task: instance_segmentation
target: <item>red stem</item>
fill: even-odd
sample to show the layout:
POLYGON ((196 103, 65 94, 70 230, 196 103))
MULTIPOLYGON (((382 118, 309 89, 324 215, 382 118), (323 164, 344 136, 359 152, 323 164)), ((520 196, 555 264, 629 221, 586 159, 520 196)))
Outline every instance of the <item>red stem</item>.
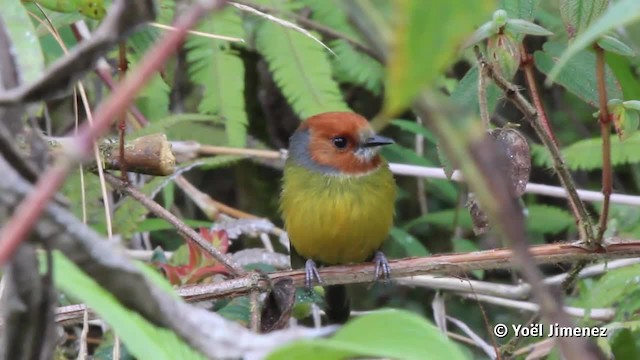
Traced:
POLYGON ((52 198, 63 182, 71 168, 84 157, 92 151, 93 144, 97 138, 108 131, 112 122, 124 113, 140 90, 163 65, 166 61, 182 44, 189 30, 203 17, 210 12, 221 7, 225 1, 198 1, 176 20, 174 31, 166 32, 161 40, 146 54, 135 71, 116 87, 109 97, 101 103, 96 112, 93 127, 84 122, 75 138, 73 145, 75 151, 66 159, 49 168, 39 179, 34 190, 28 194, 18 207, 14 215, 0 231, 0 265, 4 264, 10 258, 17 247, 33 227, 48 202, 52 198))
POLYGON ((604 197, 602 211, 600 216, 596 240, 596 244, 601 244, 604 233, 606 231, 609 211, 610 197, 612 190, 612 173, 610 136, 611 130, 611 120, 608 107, 607 93, 605 79, 605 67, 604 50, 595 44, 596 58, 596 75, 598 84, 599 104, 600 113, 599 118, 602 140, 602 160, 603 164, 602 171, 602 192, 604 197))

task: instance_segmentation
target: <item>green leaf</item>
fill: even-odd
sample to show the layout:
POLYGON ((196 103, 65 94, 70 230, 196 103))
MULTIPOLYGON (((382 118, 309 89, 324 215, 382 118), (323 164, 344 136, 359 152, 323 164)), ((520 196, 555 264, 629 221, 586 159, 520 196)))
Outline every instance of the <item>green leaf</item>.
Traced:
POLYGON ((162 359, 203 359, 205 358, 193 350, 174 333, 149 322, 137 313, 126 308, 110 293, 100 286, 60 252, 53 251, 53 272, 55 286, 67 295, 82 301, 94 311, 112 327, 131 354, 137 358, 162 359))
POLYGON ((560 0, 560 12, 565 24, 565 27, 570 38, 572 38, 581 33, 596 19, 603 13, 607 6, 609 1, 607 0, 560 0))
MULTIPOLYGON (((555 81, 564 87, 569 91, 594 107, 598 107, 598 97, 596 73, 595 71, 596 65, 595 55, 587 51, 580 51, 568 61, 569 66, 565 67, 556 77, 555 81)), ((534 55, 536 66, 542 72, 550 76, 550 72, 556 63, 557 59, 564 50, 564 45, 558 43, 548 42, 543 45, 544 51, 536 51, 534 55)), ((608 98, 623 98, 620 87, 608 66, 605 66, 605 76, 608 98)))
POLYGON ((281 26, 270 21, 262 21, 256 30, 256 48, 265 59, 276 83, 289 103, 300 118, 305 119, 316 114, 329 111, 350 111, 344 100, 338 86, 332 78, 332 70, 325 51, 321 46, 306 36, 296 31, 281 26))
MULTIPOLYGON (((188 50, 187 59, 189 63, 189 77, 195 83, 201 86, 204 90, 198 109, 202 113, 215 114, 224 120, 227 136, 229 146, 243 147, 246 143, 246 128, 248 124, 248 119, 245 109, 244 91, 245 77, 245 71, 243 61, 226 41, 212 39, 201 37, 190 37, 187 42, 186 46, 188 50)), ((240 16, 231 8, 227 8, 201 23, 197 30, 209 33, 221 34, 241 38, 245 36, 240 16)))
POLYGON ((569 212, 557 207, 545 205, 532 205, 527 207, 527 228, 530 232, 542 234, 555 234, 568 229, 575 227, 575 221, 573 217, 569 212))
POLYGON ((492 9, 492 2, 476 1, 467 2, 439 1, 431 2, 420 0, 408 0, 400 2, 393 2, 396 7, 396 16, 392 47, 390 54, 386 85, 385 113, 392 115, 404 109, 410 104, 421 88, 430 86, 445 69, 450 66, 457 53, 458 48, 468 37, 476 26, 482 23, 492 9), (425 34, 437 34, 437 36, 425 36, 425 34))
POLYGON ((640 101, 636 100, 628 100, 630 101, 625 101, 623 102, 623 106, 627 109, 633 110, 640 111, 640 101))
MULTIPOLYGON (((474 109, 476 114, 479 114, 478 87, 478 79, 479 73, 477 67, 472 67, 459 82, 451 94, 451 101, 462 110, 466 112, 470 112, 474 109)), ((501 91, 499 89, 492 81, 487 80, 488 85, 486 89, 487 105, 489 112, 492 113, 496 106, 501 95, 501 91)))
POLYGON ((615 332, 610 341, 611 350, 613 354, 615 359, 636 359, 640 358, 640 348, 638 345, 638 335, 636 331, 635 337, 631 330, 624 328, 615 332))
POLYGON ((427 256, 431 254, 425 247, 417 238, 405 231, 397 227, 393 227, 390 231, 390 234, 395 243, 404 250, 405 255, 402 257, 421 256, 427 256))
POLYGON ((215 123, 220 122, 220 119, 216 116, 204 114, 196 114, 185 113, 181 114, 175 114, 153 121, 147 126, 133 132, 132 134, 133 138, 160 132, 167 132, 170 127, 187 122, 196 122, 215 123))
MULTIPOLYGON (((20 0, 7 0, 3 2, 2 11, 0 11, 0 18, 1 22, 4 26, 4 30, 8 33, 10 44, 4 44, 10 47, 10 52, 14 59, 14 63, 17 68, 19 83, 29 83, 39 78, 44 68, 44 58, 36 32, 30 17, 20 0)), ((7 69, 9 72, 14 70, 7 69)))
POLYGON ((148 83, 143 87, 136 100, 136 104, 140 110, 151 123, 156 120, 167 116, 169 112, 170 95, 171 89, 160 75, 161 74, 155 73, 148 83))
POLYGON ((312 360, 321 359, 336 359, 360 357, 378 357, 398 359, 413 359, 452 360, 465 359, 464 354, 459 347, 445 336, 433 325, 424 319, 416 315, 405 311, 395 310, 382 310, 356 318, 345 325, 330 339, 303 340, 284 346, 270 354, 267 358, 271 360, 304 359, 312 360))
MULTIPOLYGON (((602 168, 602 141, 601 137, 597 137, 579 141, 564 149, 563 152, 568 167, 572 170, 593 170, 602 168)), ((614 135, 611 140, 611 161, 614 166, 640 162, 640 133, 636 132, 630 136, 623 142, 619 141, 614 135)))
POLYGON ((554 34, 543 27, 528 21, 520 19, 509 19, 505 27, 505 30, 514 34, 518 34, 538 36, 550 36, 554 34))
POLYGON ((528 20, 529 21, 533 20, 536 10, 541 0, 500 0, 500 8, 504 9, 507 13, 510 18, 521 19, 528 20))
POLYGON ((392 125, 396 126, 401 129, 417 135, 420 135, 433 144, 437 143, 434 135, 425 127, 419 123, 415 121, 404 120, 400 119, 395 119, 391 121, 392 125))
MULTIPOLYGON (((329 47, 334 51, 335 55, 330 57, 333 68, 334 77, 340 82, 349 83, 359 85, 367 89, 377 95, 381 92, 384 73, 384 66, 368 55, 360 52, 353 47, 349 42, 344 39, 337 39, 328 42, 329 47)), ((302 3, 311 10, 311 18, 316 21, 344 35, 348 38, 363 44, 365 43, 349 22, 343 1, 333 0, 316 1, 314 0, 303 0, 302 3)))
POLYGON ((635 56, 635 52, 627 45, 621 41, 614 37, 606 35, 597 41, 598 46, 609 52, 610 52, 624 56, 635 56))
POLYGON ((567 65, 570 59, 588 46, 589 46, 599 38, 615 28, 621 27, 634 22, 640 19, 640 2, 636 0, 621 0, 613 4, 605 11, 603 15, 589 26, 583 33, 576 37, 572 44, 567 48, 548 75, 548 81, 555 81, 559 74, 561 69, 567 65))
POLYGON ((634 67, 631 63, 632 59, 613 53, 606 53, 606 58, 607 64, 611 69, 622 88, 624 99, 640 99, 640 82, 637 81, 635 77, 634 67))
POLYGON ((610 270, 598 280, 586 291, 581 291, 580 297, 576 302, 576 306, 591 308, 597 308, 610 307, 616 304, 616 319, 621 320, 631 318, 640 308, 640 289, 638 285, 640 281, 638 274, 640 270, 640 266, 638 264, 618 269, 610 270))

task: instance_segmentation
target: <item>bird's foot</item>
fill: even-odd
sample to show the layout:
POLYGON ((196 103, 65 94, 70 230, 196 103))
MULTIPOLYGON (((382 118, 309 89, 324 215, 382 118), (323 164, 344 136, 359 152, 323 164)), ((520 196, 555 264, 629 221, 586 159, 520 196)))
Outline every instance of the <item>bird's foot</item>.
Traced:
POLYGON ((312 290, 313 286, 314 280, 319 284, 323 282, 318 271, 316 264, 313 260, 307 258, 305 265, 305 286, 307 290, 312 290))
POLYGON ((375 281, 381 280, 385 282, 389 281, 391 272, 388 260, 382 251, 376 251, 374 256, 373 261, 375 265, 375 281))

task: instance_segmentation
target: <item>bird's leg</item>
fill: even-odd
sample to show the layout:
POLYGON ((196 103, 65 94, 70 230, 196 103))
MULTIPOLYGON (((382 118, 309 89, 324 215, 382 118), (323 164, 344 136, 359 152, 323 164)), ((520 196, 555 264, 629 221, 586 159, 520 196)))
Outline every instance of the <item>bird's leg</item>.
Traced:
POLYGON ((387 259, 383 252, 378 250, 376 251, 374 256, 373 261, 375 265, 375 277, 376 281, 379 280, 388 281, 390 278, 390 273, 391 273, 389 264, 387 259))
POLYGON ((305 287, 310 291, 313 287, 313 283, 315 279, 321 285, 322 281, 315 262, 311 259, 307 259, 305 265, 305 287))

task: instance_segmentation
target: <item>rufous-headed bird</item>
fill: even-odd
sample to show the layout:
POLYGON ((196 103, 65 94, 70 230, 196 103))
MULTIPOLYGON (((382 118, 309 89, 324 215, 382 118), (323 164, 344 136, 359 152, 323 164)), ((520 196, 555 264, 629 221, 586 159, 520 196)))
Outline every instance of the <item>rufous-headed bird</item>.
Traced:
MULTIPOLYGON (((392 144, 393 140, 375 134, 366 119, 354 113, 346 112, 327 112, 312 117, 303 122, 290 138, 288 157, 285 165, 280 208, 292 248, 292 266, 298 255, 305 259, 306 287, 310 290, 315 280, 322 283, 316 266, 355 263, 374 260, 376 279, 389 277, 389 267, 386 257, 379 249, 387 236, 393 221, 396 192, 395 181, 387 163, 377 152, 382 145, 392 144)), ((325 289, 326 313, 330 322, 343 323, 349 318, 350 307, 345 285, 331 285, 325 289)))

